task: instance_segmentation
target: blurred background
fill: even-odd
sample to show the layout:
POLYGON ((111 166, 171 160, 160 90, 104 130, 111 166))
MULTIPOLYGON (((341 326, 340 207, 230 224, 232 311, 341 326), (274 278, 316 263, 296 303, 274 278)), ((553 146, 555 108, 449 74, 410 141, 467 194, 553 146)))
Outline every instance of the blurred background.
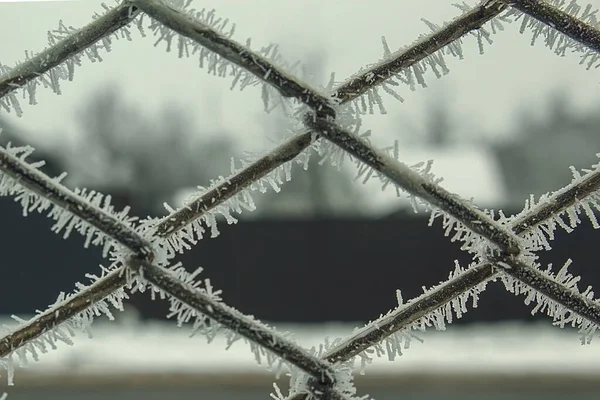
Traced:
MULTIPOLYGON (((470 260, 444 234, 438 221, 428 228, 428 214, 414 214, 409 203, 396 197, 391 187, 382 193, 375 179, 366 184, 352 181, 356 172, 350 165, 340 171, 313 158, 307 171, 297 168, 279 193, 255 194, 256 212, 240 214, 237 225, 221 224, 218 238, 204 240, 176 260, 193 269, 200 266, 228 304, 292 334, 304 346, 318 346, 324 337, 341 337, 397 305, 395 290, 400 289, 406 301, 447 278, 457 259, 465 266, 470 260)), ((85 62, 76 69, 74 82, 63 82, 60 96, 40 87, 35 107, 22 100, 23 118, 0 108, 1 143, 28 144, 37 149, 31 159, 47 161, 42 170, 52 177, 67 171, 66 185, 110 193, 118 210, 130 205, 132 216, 165 216, 164 202, 177 207, 200 185, 207 186, 211 178, 229 174, 231 156, 238 159, 244 151, 265 151, 273 147, 280 133, 291 127, 281 112, 264 113, 259 87, 229 91, 230 81, 201 71, 194 56, 182 59, 132 29, 133 43, 119 39, 101 63, 85 62)), ((387 115, 365 115, 363 127, 373 130, 372 141, 384 147, 399 139, 401 159, 409 164, 433 159, 433 173, 444 178, 443 186, 487 208, 502 209, 507 215, 519 212, 530 194, 540 195, 571 182, 570 167, 590 168, 600 147, 598 73, 578 65, 578 57, 558 57, 540 43, 531 47, 529 33, 519 34, 518 23, 512 23, 479 56, 476 40, 464 39, 464 60, 447 59, 450 74, 440 79, 428 75, 427 88, 400 88, 404 103, 384 97, 387 115)), ((531 307, 496 283, 490 284, 478 303, 444 332, 428 332, 397 360, 378 359, 357 381, 358 389, 378 399, 404 398, 579 399, 596 398, 599 387, 600 350, 596 343, 583 347, 574 330, 554 328, 546 316, 531 316, 531 307)), ((79 333, 73 347, 63 345, 16 374, 16 386, 8 389, 11 399, 64 398, 116 399, 190 398, 268 398, 274 376, 254 363, 252 354, 242 342, 226 352, 220 337, 210 344, 167 320, 168 304, 137 293, 114 323, 98 318, 92 341, 79 333)), ((415 7, 392 1, 255 1, 250 5, 233 0, 194 1, 194 6, 212 8, 238 25, 234 38, 240 42, 251 36, 256 48, 275 41, 291 63, 301 60, 307 78, 314 86, 326 85, 333 70, 338 82, 382 57, 381 34, 393 50, 410 43, 427 30, 420 17, 439 23, 460 14, 456 7, 433 0, 421 0, 415 7)), ((59 292, 70 292, 86 273, 100 273, 100 248, 82 248, 83 238, 74 235, 66 240, 50 231, 51 221, 39 214, 23 218, 20 206, 10 198, 0 198, 0 241, 3 254, 0 311, 9 327, 11 314, 25 319, 54 302, 59 292)), ((24 59, 24 50, 41 51, 46 45, 46 31, 55 29, 59 20, 79 28, 89 22, 93 13, 103 11, 98 0, 0 4, 1 64, 12 66, 24 59)), ((571 273, 582 276, 580 289, 600 282, 592 225, 586 221, 572 233, 558 232, 552 251, 540 255, 543 262, 559 267, 572 258, 571 273)), ((7 383, 3 372, 0 388, 7 383)))

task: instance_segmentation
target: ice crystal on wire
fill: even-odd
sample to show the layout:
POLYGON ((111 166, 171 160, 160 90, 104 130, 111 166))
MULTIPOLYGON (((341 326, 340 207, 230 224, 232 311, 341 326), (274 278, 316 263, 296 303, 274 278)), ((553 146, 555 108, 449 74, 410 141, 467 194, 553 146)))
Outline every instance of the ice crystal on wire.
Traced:
MULTIPOLYGON (((396 184, 382 172, 375 169, 345 151, 340 147, 329 141, 323 140, 312 144, 323 161, 327 159, 335 166, 341 167, 346 158, 356 165, 358 172, 355 180, 362 179, 363 184, 373 177, 380 180, 383 191, 389 186, 393 186, 398 197, 403 195, 408 197, 415 212, 421 209, 431 212, 430 226, 435 218, 442 216, 445 229, 445 235, 449 236, 454 231, 452 241, 460 240, 464 243, 462 249, 482 256, 486 254, 489 246, 484 239, 456 218, 442 210, 396 184)), ((392 168, 391 163, 403 170, 403 174, 413 175, 414 179, 434 185, 439 185, 442 179, 435 177, 431 171, 432 161, 418 163, 411 166, 407 166, 399 160, 399 143, 396 139, 393 146, 376 149, 369 141, 370 131, 358 134, 361 124, 360 118, 351 111, 351 106, 338 106, 337 112, 340 117, 339 126, 363 141, 373 149, 378 158, 389 156, 388 167, 392 168)), ((472 201, 459 199, 472 210, 479 211, 472 201)), ((422 185, 414 181, 413 185, 422 185)), ((450 195, 454 198, 459 198, 455 195, 450 195)), ((481 214, 486 218, 485 212, 481 214)))
MULTIPOLYGON (((40 354, 46 354, 49 349, 56 350, 58 343, 73 344, 71 338, 75 336, 75 331, 81 331, 85 333, 91 338, 90 328, 94 319, 101 315, 106 315, 110 320, 114 319, 111 311, 111 307, 120 311, 123 311, 123 301, 129 297, 123 288, 117 288, 104 298, 95 297, 93 302, 89 302, 85 309, 49 330, 43 331, 34 339, 27 342, 0 358, 0 366, 8 372, 8 384, 13 386, 14 368, 27 366, 30 358, 38 362, 40 354)), ((13 317, 19 324, 15 326, 3 326, 1 330, 4 338, 14 332, 27 326, 32 327, 40 325, 43 317, 50 315, 57 315, 64 311, 69 303, 76 297, 83 295, 90 297, 90 293, 95 291, 96 287, 103 285, 109 279, 123 272, 113 264, 108 268, 102 267, 102 275, 85 274, 91 282, 87 285, 77 282, 75 291, 70 294, 60 293, 55 303, 50 305, 45 312, 40 312, 29 320, 23 320, 17 317, 13 317)))
MULTIPOLYGON (((154 247, 157 252, 163 254, 166 259, 171 259, 175 253, 180 253, 189 249, 208 234, 212 237, 216 237, 219 233, 218 222, 222 216, 228 224, 238 223, 236 216, 245 211, 250 212, 256 210, 252 192, 265 193, 268 189, 278 192, 283 184, 291 180, 293 164, 307 166, 311 151, 310 147, 290 162, 282 164, 264 176, 254 180, 226 200, 221 200, 216 204, 211 204, 196 218, 174 232, 169 232, 163 237, 159 237, 156 233, 156 227, 161 221, 168 220, 174 212, 182 209, 189 208, 192 203, 208 193, 224 185, 229 186, 231 179, 243 170, 263 157, 270 155, 274 152, 258 153, 246 153, 246 156, 239 161, 239 167, 232 159, 231 166, 231 174, 226 177, 220 177, 211 181, 208 187, 198 187, 198 191, 192 194, 184 204, 176 210, 167 205, 170 215, 160 219, 152 218, 142 221, 138 229, 141 235, 154 243, 154 247)), ((286 143, 295 139, 297 135, 291 135, 278 148, 283 148, 286 143)))
MULTIPOLYGON (((335 363, 335 385, 334 389, 341 395, 348 399, 358 399, 365 400, 371 397, 367 395, 357 397, 357 390, 354 384, 354 366, 352 360, 335 363)), ((313 396, 310 392, 310 383, 311 377, 292 365, 292 371, 290 374, 290 381, 288 397, 292 396, 299 393, 307 393, 307 399, 319 400, 319 397, 313 396)), ((326 359, 327 353, 341 343, 341 339, 337 338, 331 341, 325 336, 324 343, 318 346, 314 346, 309 350, 310 354, 322 359, 326 359)), ((282 397, 281 389, 274 383, 274 392, 270 396, 275 399, 283 399, 287 397, 282 397)))
POLYGON ((596 214, 600 209, 600 186, 597 182, 600 175, 600 163, 596 163, 589 169, 585 169, 581 172, 571 167, 573 178, 570 184, 554 192, 544 194, 536 201, 533 195, 525 202, 525 207, 520 213, 508 219, 514 225, 523 225, 527 214, 538 213, 549 206, 556 208, 554 213, 541 221, 535 220, 533 224, 521 227, 520 229, 527 229, 523 232, 524 242, 528 251, 551 250, 550 241, 554 239, 554 234, 557 228, 561 228, 567 232, 573 231, 582 221, 581 215, 585 215, 595 229, 600 228, 596 214), (563 199, 568 192, 572 194, 567 202, 563 199), (585 192, 578 188, 585 187, 585 192), (557 200, 563 198, 562 203, 557 200))
MULTIPOLYGON (((525 294, 525 305, 534 304, 531 315, 541 312, 546 314, 552 318, 556 326, 563 328, 570 325, 579 329, 580 338, 582 344, 589 344, 598 328, 596 324, 548 297, 523 283, 504 273, 501 279, 508 291, 516 295, 525 294)), ((540 270, 539 264, 535 266, 541 273, 552 281, 560 284, 565 288, 574 293, 582 295, 589 300, 594 301, 594 293, 590 285, 581 293, 576 284, 580 281, 580 276, 574 276, 567 271, 572 262, 569 258, 558 272, 552 273, 552 265, 550 264, 546 270, 540 270)))
POLYGON ((4 148, 0 147, 0 159, 4 160, 0 165, 0 196, 14 196, 15 200, 21 204, 24 217, 32 212, 47 213, 47 216, 55 221, 51 229, 56 233, 62 233, 64 238, 68 237, 72 231, 77 231, 85 238, 84 247, 88 247, 91 244, 103 247, 103 255, 106 256, 115 243, 106 233, 102 232, 88 222, 83 220, 71 211, 55 204, 39 192, 39 190, 48 190, 56 200, 60 201, 74 197, 78 198, 79 207, 89 207, 95 209, 98 213, 115 218, 127 228, 134 229, 134 222, 137 218, 128 216, 129 206, 117 213, 111 203, 111 197, 95 191, 88 191, 84 189, 75 189, 71 191, 60 183, 66 174, 51 179, 37 169, 44 165, 44 162, 29 163, 26 158, 33 152, 33 148, 29 146, 12 147, 10 143, 4 148))
MULTIPOLYGON (((148 283, 144 278, 143 273, 139 275, 131 275, 129 284, 132 288, 132 292, 149 290, 153 299, 157 296, 162 299, 167 299, 170 304, 169 318, 176 318, 178 327, 191 323, 192 336, 199 333, 210 342, 218 335, 226 337, 226 346, 228 350, 235 342, 242 340, 247 344, 254 355, 257 364, 263 365, 268 369, 275 372, 278 376, 282 373, 289 373, 293 376, 296 372, 293 366, 269 350, 250 340, 236 332, 211 319, 194 308, 167 293, 161 289, 148 283)), ((221 302, 220 291, 213 288, 208 279, 198 281, 197 277, 202 269, 200 268, 190 273, 179 263, 178 263, 163 270, 174 277, 192 292, 199 293, 209 305, 209 309, 217 306, 232 316, 236 320, 245 322, 259 330, 267 329, 274 342, 281 340, 291 340, 290 334, 286 332, 281 333, 251 316, 244 315, 235 309, 221 302)))
MULTIPOLYGON (((368 394, 361 397, 356 397, 357 391, 354 384, 353 373, 353 368, 352 363, 342 363, 336 364, 336 372, 335 377, 336 385, 333 387, 336 391, 347 399, 369 399, 368 394)), ((318 400, 323 397, 315 396, 311 393, 311 377, 294 367, 295 372, 290 374, 290 384, 288 396, 289 397, 299 393, 307 393, 307 400, 318 400)), ((319 349, 311 348, 310 353, 321 358, 327 348, 321 345, 319 349)), ((275 385, 275 393, 281 393, 280 389, 275 385)), ((271 397, 276 398, 273 393, 271 397)))
MULTIPOLYGON (((282 96, 277 89, 266 83, 246 69, 233 63, 218 53, 210 50, 191 39, 173 31, 157 21, 151 20, 147 28, 156 39, 155 46, 165 41, 167 53, 171 51, 174 43, 176 41, 178 57, 197 57, 199 68, 205 68, 208 73, 216 76, 233 78, 229 89, 233 90, 237 86, 240 90, 262 84, 261 95, 267 113, 280 106, 287 108, 294 105, 291 101, 282 96)), ((229 19, 217 16, 215 10, 197 9, 191 7, 192 1, 183 2, 179 1, 175 9, 191 19, 195 24, 222 36, 226 39, 231 39, 235 32, 235 24, 230 23, 229 19)), ((256 54, 267 60, 283 74, 291 77, 300 70, 300 63, 288 63, 280 52, 277 44, 271 44, 262 47, 257 51, 251 50, 252 44, 251 39, 247 38, 245 42, 243 53, 256 54)), ((269 75, 270 71, 265 71, 265 76, 269 75)), ((142 15, 141 20, 149 17, 142 15)))
MULTIPOLYGON (((464 39, 460 37, 434 52, 430 51, 421 59, 396 72, 386 71, 385 75, 391 75, 378 85, 369 85, 369 80, 374 78, 375 74, 366 74, 365 83, 369 86, 363 94, 350 102, 353 112, 358 115, 373 114, 376 107, 382 115, 387 113, 381 96, 380 89, 402 103, 403 98, 397 89, 401 84, 407 85, 411 91, 415 91, 418 85, 426 89, 426 75, 433 75, 438 79, 448 74, 450 70, 445 59, 452 57, 462 60, 464 55, 463 48, 464 39)), ((430 35, 438 32, 454 21, 445 22, 441 25, 422 19, 430 30, 432 34, 422 34, 411 44, 402 47, 396 51, 391 52, 386 39, 382 36, 383 58, 377 63, 368 65, 355 73, 350 79, 356 78, 363 75, 368 71, 384 65, 388 61, 398 59, 404 55, 409 49, 422 44, 431 39, 430 35)), ((492 44, 491 36, 504 29, 503 23, 507 23, 511 20, 502 14, 497 16, 490 21, 490 27, 491 31, 484 27, 470 30, 468 34, 476 39, 480 53, 483 53, 484 43, 492 44)), ((473 7, 465 3, 454 5, 464 13, 472 11, 473 7)))
MULTIPOLYGON (((88 40, 92 30, 88 26, 79 30, 60 21, 57 29, 48 32, 48 39, 49 47, 39 53, 25 51, 25 60, 12 67, 0 63, 0 94, 6 89, 5 85, 17 87, 18 85, 9 83, 18 77, 24 77, 36 76, 27 80, 20 88, 24 98, 27 97, 30 105, 36 105, 36 91, 39 85, 50 89, 57 94, 61 94, 61 81, 73 81, 75 67, 82 65, 84 55, 92 62, 104 61, 101 54, 110 52, 112 41, 122 38, 131 39, 130 30, 126 25, 84 48, 81 52, 72 53, 64 61, 40 74, 39 70, 41 66, 45 70, 50 60, 58 59, 59 55, 73 47, 72 40, 88 40)), ((22 108, 13 88, 8 88, 8 92, 4 92, 4 96, 0 96, 0 111, 4 110, 9 112, 13 109, 18 117, 22 117, 22 108)), ((110 7, 103 3, 102 6, 106 12, 111 11, 115 7, 110 7)), ((93 18, 97 20, 102 16, 95 12, 93 18)), ((129 17, 133 18, 140 12, 136 12, 129 17)))
MULTIPOLYGON (((409 348, 413 340, 424 342, 419 333, 425 332, 427 328, 432 327, 437 330, 446 330, 446 324, 452 323, 455 318, 461 318, 468 310, 467 306, 470 301, 473 308, 477 307, 480 294, 486 289, 487 280, 460 293, 449 301, 438 305, 433 308, 421 309, 423 302, 436 296, 442 289, 455 284, 469 270, 462 267, 455 260, 455 269, 449 273, 448 280, 428 289, 424 288, 423 294, 406 302, 402 301, 402 296, 398 294, 398 306, 376 320, 370 322, 361 328, 355 328, 351 335, 345 339, 336 339, 330 342, 326 341, 323 346, 324 352, 322 356, 326 357, 347 347, 356 338, 361 338, 374 331, 383 331, 382 339, 377 343, 371 345, 357 354, 346 359, 343 364, 353 369, 357 366, 363 375, 364 370, 375 358, 386 356, 390 361, 394 361, 397 357, 403 355, 403 351, 409 348), (419 312, 413 312, 424 316, 412 320, 410 313, 405 312, 412 307, 419 307, 419 312)), ((476 268, 475 263, 468 268, 476 268)))
MULTIPOLYGON (((514 21, 521 21, 520 31, 523 35, 527 29, 532 33, 531 46, 540 40, 556 54, 560 56, 564 56, 568 53, 578 54, 580 58, 580 65, 586 65, 587 70, 599 66, 600 56, 597 50, 591 49, 575 40, 558 31, 553 27, 542 22, 514 8, 512 8, 505 16, 514 21)), ((597 17, 598 10, 590 4, 584 7, 580 6, 577 1, 573 0, 568 1, 564 0, 546 0, 545 2, 574 17, 596 29, 600 26, 597 17)))

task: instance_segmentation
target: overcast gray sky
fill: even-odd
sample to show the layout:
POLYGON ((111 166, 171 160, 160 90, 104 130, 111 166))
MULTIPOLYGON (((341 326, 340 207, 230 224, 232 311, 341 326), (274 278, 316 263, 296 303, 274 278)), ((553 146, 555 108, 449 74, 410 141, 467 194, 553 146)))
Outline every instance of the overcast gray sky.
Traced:
MULTIPOLYGON (((505 31, 493 36, 494 41, 481 56, 474 38, 467 38, 464 43, 465 60, 447 59, 450 75, 438 80, 432 76, 427 80, 428 88, 412 92, 407 88, 400 88, 406 102, 400 103, 388 96, 384 98, 389 115, 365 117, 365 129, 372 129, 375 142, 387 146, 399 135, 397 118, 404 118, 414 126, 422 126, 427 113, 428 97, 442 93, 451 101, 453 114, 466 127, 481 127, 480 135, 490 135, 509 128, 514 111, 527 104, 544 106, 549 94, 560 87, 567 87, 572 103, 579 108, 597 104, 600 72, 579 66, 577 57, 558 57, 541 43, 530 46, 531 33, 520 34, 518 22, 506 26, 505 31)), ((230 80, 209 75, 198 67, 195 59, 178 59, 176 52, 166 54, 164 42, 154 49, 154 37, 142 38, 134 27, 133 41, 118 40, 100 64, 87 61, 76 69, 74 82, 62 83, 63 95, 57 96, 48 89, 37 91, 38 106, 23 105, 25 115, 15 122, 29 130, 64 132, 72 136, 77 134, 74 118, 81 104, 100 87, 112 81, 120 85, 124 96, 152 113, 166 102, 175 102, 194 113, 199 128, 217 126, 240 133, 245 147, 251 149, 263 148, 269 143, 257 117, 262 111, 260 87, 229 91, 230 80)), ((194 0, 193 7, 214 8, 219 16, 228 18, 237 25, 235 39, 242 43, 251 36, 254 49, 272 42, 280 44, 280 51, 292 62, 315 52, 327 52, 327 70, 335 72, 338 81, 382 57, 381 35, 385 36, 392 51, 415 40, 420 34, 429 32, 421 17, 437 23, 449 20, 460 13, 449 1, 431 0, 408 1, 378 0, 367 2, 352 0, 252 0, 194 0)), ((40 51, 47 46, 47 31, 57 28, 59 20, 78 28, 90 22, 94 11, 102 12, 99 0, 38 2, 36 3, 0 3, 0 63, 12 65, 24 59, 24 50, 40 51)), ((465 196, 477 196, 470 188, 449 187, 465 196)), ((461 174, 446 167, 442 171, 451 182, 453 173, 461 174)), ((407 152, 408 162, 418 161, 411 154, 407 152)), ((598 9, 600 0, 591 2, 598 9)), ((428 156, 419 151, 418 157, 428 156)))

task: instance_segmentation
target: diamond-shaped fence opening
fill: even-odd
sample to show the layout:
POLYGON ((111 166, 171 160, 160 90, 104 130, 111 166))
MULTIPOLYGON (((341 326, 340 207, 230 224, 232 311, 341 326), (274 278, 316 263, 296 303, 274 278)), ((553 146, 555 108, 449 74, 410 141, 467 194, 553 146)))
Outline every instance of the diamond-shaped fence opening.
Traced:
MULTIPOLYGON (((522 31, 531 29, 535 40, 542 40, 559 55, 576 52, 587 67, 598 66, 600 41, 594 9, 561 0, 487 0, 475 6, 457 5, 463 14, 442 26, 428 22, 433 32, 394 53, 384 43, 384 59, 337 85, 332 81, 327 88, 314 89, 295 77, 274 46, 255 51, 232 40, 233 30, 213 13, 193 9, 190 1, 130 0, 108 8, 91 23, 79 30, 63 25, 49 35, 50 47, 13 68, 0 65, 0 108, 21 113, 16 93, 19 88, 33 101, 36 87, 41 84, 58 93, 60 80, 71 79, 84 54, 94 61, 100 59, 100 52, 109 51, 113 39, 129 36, 129 27, 135 24, 144 35, 150 32, 186 55, 195 54, 211 73, 232 78, 234 88, 262 83, 262 98, 267 109, 285 105, 297 129, 268 154, 233 165, 231 175, 211 181, 211 186, 168 217, 139 220, 111 207, 110 198, 94 191, 70 190, 61 184, 62 177, 50 178, 25 159, 33 150, 28 147, 7 147, 0 150, 0 193, 15 196, 26 212, 44 212, 55 221, 53 231, 67 235, 74 230, 84 235, 87 244, 100 245, 111 264, 88 285, 79 285, 74 293, 62 297, 45 311, 15 327, 0 340, 0 362, 7 370, 11 384, 14 366, 47 351, 47 346, 69 341, 75 329, 87 330, 97 314, 111 315, 111 308, 121 309, 128 293, 146 291, 169 300, 172 314, 180 324, 191 322, 194 330, 210 338, 222 333, 230 344, 241 338, 249 344, 258 362, 290 375, 290 398, 356 398, 352 375, 356 362, 366 366, 373 357, 386 354, 393 359, 411 337, 411 332, 432 326, 439 329, 467 311, 467 300, 476 300, 488 282, 499 280, 514 294, 524 294, 526 304, 535 303, 534 310, 545 312, 560 326, 572 325, 580 329, 582 342, 590 342, 600 320, 600 304, 594 300, 591 287, 580 293, 576 279, 567 272, 568 263, 556 273, 537 264, 535 252, 547 248, 557 227, 570 231, 580 223, 583 212, 595 226, 600 172, 598 165, 579 173, 568 186, 529 202, 520 214, 508 217, 500 212, 485 211, 441 187, 427 164, 409 167, 398 160, 398 143, 385 149, 374 148, 360 129, 360 116, 382 105, 380 91, 399 97, 394 87, 401 83, 422 85, 425 73, 446 74, 445 57, 462 57, 461 42, 466 35, 473 35, 481 47, 504 24, 520 19, 522 31), (319 351, 303 349, 287 336, 226 305, 210 285, 171 260, 206 235, 217 235, 216 216, 221 215, 231 222, 243 210, 253 210, 252 192, 278 188, 289 179, 293 162, 305 164, 310 156, 319 156, 339 166, 343 161, 356 163, 361 178, 375 178, 410 197, 415 208, 430 212, 432 220, 441 216, 446 235, 463 243, 462 249, 472 254, 473 263, 466 267, 456 265, 448 280, 405 303, 398 295, 398 307, 344 339, 326 341, 319 351)), ((277 389, 274 397, 287 398, 277 389)))

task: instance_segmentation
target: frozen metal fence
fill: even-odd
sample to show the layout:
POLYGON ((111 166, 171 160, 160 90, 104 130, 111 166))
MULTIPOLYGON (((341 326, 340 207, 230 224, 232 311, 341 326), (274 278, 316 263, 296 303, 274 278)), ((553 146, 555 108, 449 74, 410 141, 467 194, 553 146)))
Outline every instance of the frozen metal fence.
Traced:
POLYGON ((148 28, 158 40, 176 44, 180 57, 194 55, 211 74, 233 78, 233 87, 262 84, 262 97, 266 108, 286 106, 297 127, 270 153, 232 165, 232 175, 214 180, 211 186, 199 192, 195 199, 166 217, 140 220, 110 206, 110 197, 87 190, 71 190, 61 184, 61 177, 48 177, 25 159, 33 149, 8 147, 0 150, 0 193, 13 196, 23 205, 24 214, 43 211, 56 222, 52 230, 66 235, 75 230, 86 237, 86 244, 102 246, 104 255, 110 262, 98 277, 89 275, 91 284, 78 286, 74 293, 60 296, 56 303, 33 318, 8 328, 0 343, 0 363, 7 371, 12 385, 14 368, 61 342, 69 343, 75 329, 88 330, 95 316, 106 313, 111 319, 111 308, 121 309, 129 293, 143 290, 171 301, 171 317, 210 338, 223 333, 231 344, 241 338, 247 342, 259 362, 279 373, 289 374, 291 391, 287 397, 275 386, 274 398, 350 399, 358 397, 351 373, 358 367, 365 367, 374 356, 399 356, 417 331, 432 326, 439 330, 466 311, 469 298, 475 303, 489 282, 501 281, 511 293, 525 294, 525 303, 552 317, 556 325, 578 327, 583 342, 590 341, 600 321, 600 306, 589 287, 582 293, 577 287, 578 278, 567 273, 568 262, 557 272, 536 263, 536 251, 549 249, 555 229, 573 230, 584 213, 597 228, 595 216, 599 201, 600 168, 596 165, 582 172, 575 171, 572 183, 539 199, 529 198, 523 211, 515 216, 479 209, 472 203, 444 190, 430 173, 428 163, 409 167, 398 160, 398 144, 382 149, 375 148, 361 132, 360 115, 382 107, 381 90, 399 99, 394 86, 423 84, 424 74, 446 75, 445 57, 462 57, 461 42, 473 35, 481 49, 502 26, 520 19, 522 32, 532 30, 534 40, 541 40, 559 55, 575 53, 587 67, 598 66, 600 41, 594 9, 562 0, 488 0, 474 6, 459 4, 461 15, 441 26, 427 22, 433 32, 392 53, 383 39, 384 58, 341 83, 320 89, 313 88, 291 74, 274 46, 255 51, 233 40, 227 21, 217 18, 213 13, 191 9, 191 1, 131 0, 106 8, 104 15, 96 15, 93 22, 78 31, 61 23, 58 30, 49 33, 50 47, 13 68, 0 65, 0 109, 21 113, 16 92, 21 89, 33 104, 36 87, 40 84, 60 93, 60 80, 71 80, 85 53, 92 61, 101 60, 100 52, 109 51, 113 39, 130 38, 129 26, 136 24, 144 36, 148 28), (293 163, 305 164, 312 153, 339 165, 345 160, 359 164, 359 177, 378 179, 412 198, 415 208, 430 212, 432 220, 440 216, 447 236, 463 243, 463 249, 471 254, 474 262, 467 266, 454 265, 447 280, 405 303, 398 291, 399 306, 346 338, 324 342, 320 349, 303 349, 289 337, 224 304, 209 282, 170 261, 209 233, 217 235, 217 215, 234 222, 236 213, 254 209, 251 191, 277 190, 289 178, 293 163))

